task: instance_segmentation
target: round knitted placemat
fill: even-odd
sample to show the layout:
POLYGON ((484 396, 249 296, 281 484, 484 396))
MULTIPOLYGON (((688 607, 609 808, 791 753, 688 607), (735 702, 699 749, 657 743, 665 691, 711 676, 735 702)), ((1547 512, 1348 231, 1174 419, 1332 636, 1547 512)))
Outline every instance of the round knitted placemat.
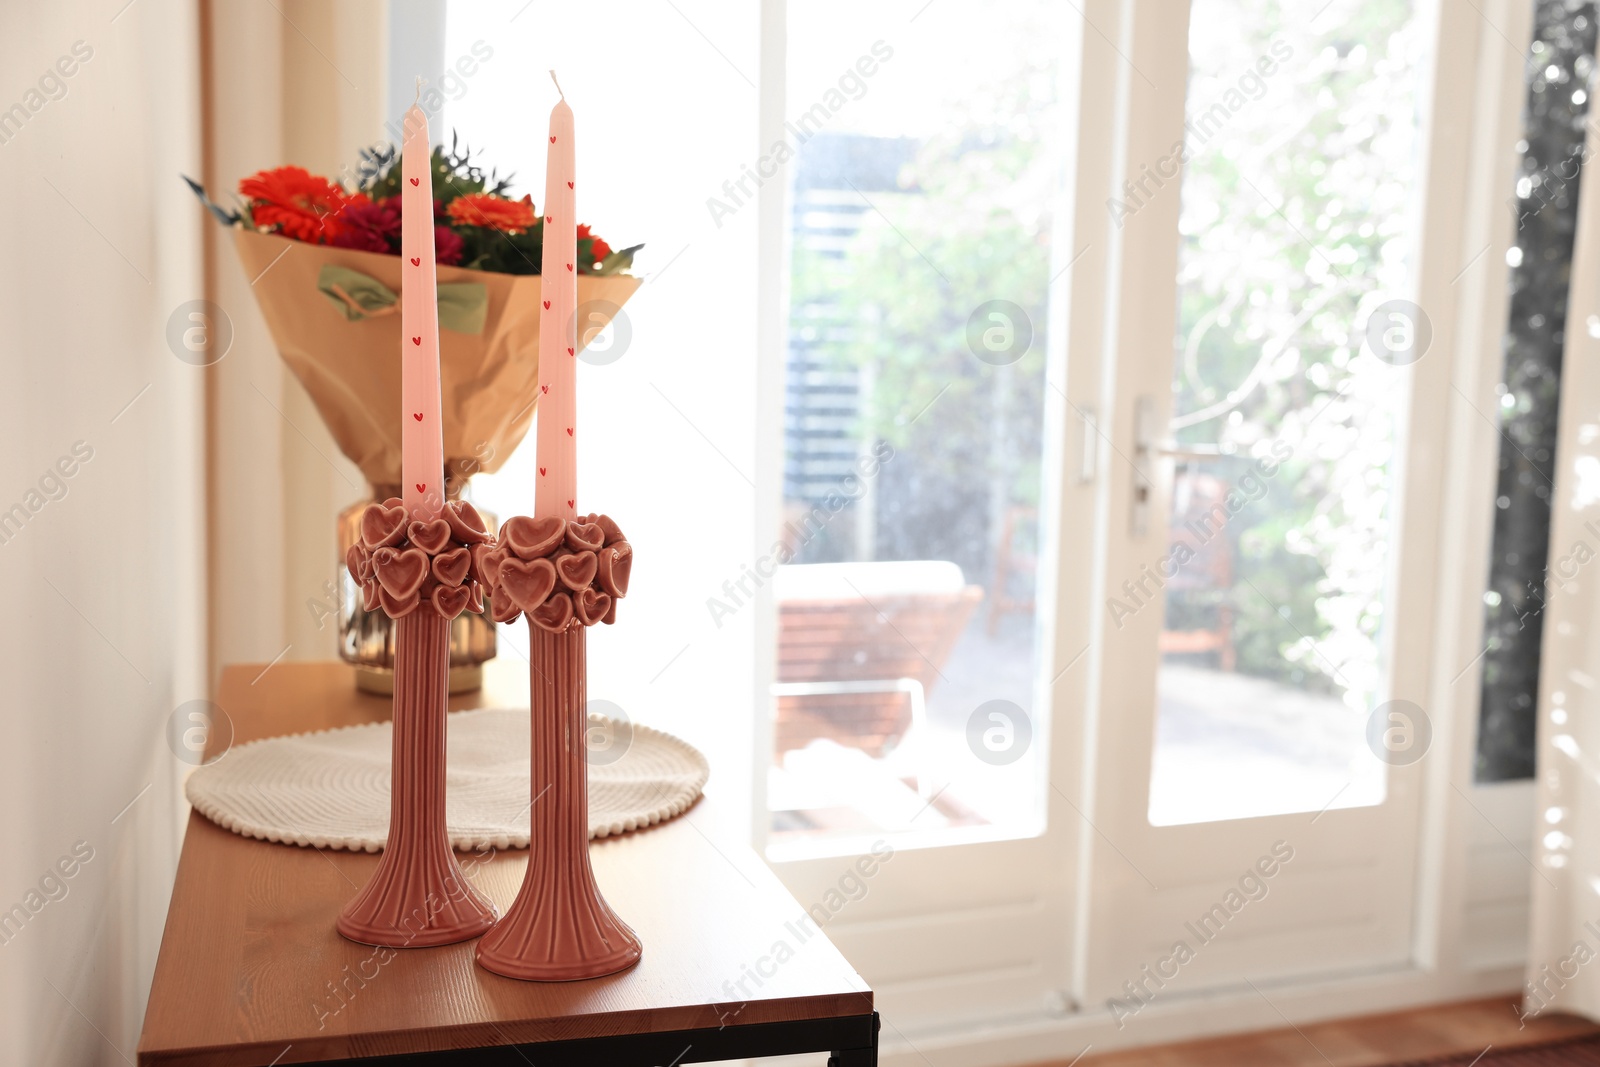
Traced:
MULTIPOLYGON (((321 848, 380 851, 387 837, 390 802, 391 723, 385 722, 259 740, 242 745, 190 775, 186 791, 190 803, 213 822, 247 837, 321 848)), ((527 848, 530 830, 529 710, 496 708, 448 714, 446 826, 455 849, 527 848)), ((600 838, 653 825, 685 811, 699 796, 710 772, 704 754, 679 738, 651 728, 591 715, 588 723, 610 741, 591 755, 588 777, 590 838, 600 838)))

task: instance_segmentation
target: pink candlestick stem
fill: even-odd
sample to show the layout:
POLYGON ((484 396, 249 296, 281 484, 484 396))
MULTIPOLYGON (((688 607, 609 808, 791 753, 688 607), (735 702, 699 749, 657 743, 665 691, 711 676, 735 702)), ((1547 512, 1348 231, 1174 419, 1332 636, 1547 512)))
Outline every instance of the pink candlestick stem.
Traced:
POLYGON ((545 192, 539 363, 540 392, 537 411, 537 480, 534 517, 553 516, 565 521, 576 517, 576 271, 575 165, 573 112, 562 98, 551 111, 548 139, 547 183, 545 192))
POLYGON ((458 865, 448 837, 445 806, 449 620, 425 606, 395 621, 396 643, 390 829, 380 865, 367 885, 338 916, 337 929, 343 936, 359 943, 396 948, 429 947, 468 940, 488 930, 496 919, 495 907, 472 886, 458 865))
POLYGON ((415 104, 404 116, 401 195, 402 215, 401 355, 402 367, 402 498, 409 517, 429 521, 438 517, 445 501, 433 199, 428 125, 425 114, 415 104))
POLYGON ((576 624, 553 634, 530 621, 531 733, 531 830, 527 869, 521 890, 505 916, 480 940, 475 953, 478 964, 495 973, 522 980, 565 981, 597 977, 625 969, 638 961, 643 951, 638 937, 612 910, 600 894, 590 863, 587 797, 586 627, 576 624))

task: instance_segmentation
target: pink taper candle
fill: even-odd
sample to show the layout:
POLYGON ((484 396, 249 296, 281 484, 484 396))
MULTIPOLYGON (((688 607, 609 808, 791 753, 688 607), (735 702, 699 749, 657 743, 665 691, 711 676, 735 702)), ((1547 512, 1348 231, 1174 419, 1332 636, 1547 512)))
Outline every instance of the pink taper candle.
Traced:
POLYGON ((537 419, 537 482, 534 517, 555 516, 565 520, 576 517, 576 408, 575 399, 576 361, 576 242, 573 114, 563 97, 551 111, 547 148, 548 153, 543 242, 538 414, 537 419))
POLYGON ((437 313, 434 221, 429 133, 425 114, 415 104, 404 116, 402 158, 402 280, 401 291, 402 353, 402 494, 406 512, 414 519, 433 520, 441 514, 444 501, 439 340, 437 313))

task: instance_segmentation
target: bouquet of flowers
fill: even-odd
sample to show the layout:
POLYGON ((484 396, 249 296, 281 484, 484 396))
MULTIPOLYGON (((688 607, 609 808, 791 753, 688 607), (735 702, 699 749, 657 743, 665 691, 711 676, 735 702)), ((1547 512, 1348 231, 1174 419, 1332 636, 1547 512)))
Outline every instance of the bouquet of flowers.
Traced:
MULTIPOLYGON (((219 221, 314 244, 392 255, 400 254, 400 161, 392 145, 362 150, 357 189, 349 190, 329 179, 291 165, 263 171, 240 182, 238 207, 230 210, 213 203, 196 182, 188 183, 219 221)), ((431 157, 437 265, 516 275, 539 274, 544 220, 536 214, 530 195, 515 200, 509 193, 511 180, 473 164, 471 151, 453 141, 450 150, 436 146, 431 157)), ((585 225, 578 226, 578 274, 607 276, 621 274, 629 268, 639 245, 617 251, 585 225)))
MULTIPOLYGON (((238 254, 279 353, 306 389, 342 452, 360 467, 371 486, 369 501, 398 495, 401 470, 400 377, 400 160, 394 147, 363 150, 356 178, 349 187, 292 165, 263 171, 240 181, 235 208, 217 205, 197 182, 185 179, 215 219, 234 230, 238 254)), ((484 170, 453 139, 451 149, 435 148, 431 155, 439 313, 442 420, 447 496, 457 497, 473 473, 497 470, 521 441, 532 422, 537 400, 543 221, 529 196, 513 197, 509 179, 484 170)), ((640 245, 617 250, 586 226, 578 226, 577 331, 580 352, 619 312, 641 282, 627 272, 640 245)), ((379 689, 392 662, 392 634, 387 617, 365 611, 351 586, 340 610, 340 654, 358 667, 361 685, 379 689)), ((452 667, 471 667, 494 654, 493 625, 474 614, 452 623, 452 667)), ((349 518, 365 508, 363 499, 340 519, 341 553, 350 539, 349 518)))
MULTIPOLYGON (((307 389, 339 446, 361 468, 381 500, 400 479, 399 321, 400 163, 395 148, 363 149, 353 189, 293 165, 262 171, 240 181, 236 207, 219 206, 197 182, 185 179, 213 216, 236 231, 237 249, 280 354, 307 389)), ((494 471, 512 451, 530 426, 536 398, 543 221, 529 197, 513 198, 509 179, 485 170, 453 139, 449 150, 437 146, 431 156, 441 335, 441 377, 447 473, 453 489, 477 470, 494 471)), ((641 244, 617 250, 587 226, 578 226, 579 344, 584 346, 607 325, 640 284, 627 273, 641 244)))

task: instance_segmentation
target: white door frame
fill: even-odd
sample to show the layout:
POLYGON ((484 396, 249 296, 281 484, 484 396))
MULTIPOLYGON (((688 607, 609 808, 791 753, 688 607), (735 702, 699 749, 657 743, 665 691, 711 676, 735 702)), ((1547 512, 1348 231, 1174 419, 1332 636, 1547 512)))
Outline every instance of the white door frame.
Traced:
MULTIPOLYGON (((1034 889, 1057 893, 1072 910, 1071 930, 1053 945, 1072 952, 1062 971, 1065 999, 1053 1005, 1019 1002, 1009 1012, 980 1005, 981 1019, 958 1015, 940 1021, 917 1008, 939 1001, 911 989, 882 996, 885 1064, 1003 1064, 1072 1056, 1088 1044, 1099 1050, 1265 1027, 1514 990, 1520 986, 1522 949, 1515 921, 1527 830, 1528 783, 1472 787, 1478 705, 1477 657, 1482 639, 1481 595, 1492 522, 1494 434, 1473 408, 1493 403, 1507 310, 1505 251, 1515 238, 1509 210, 1525 92, 1521 57, 1507 42, 1529 40, 1529 12, 1524 0, 1484 0, 1471 12, 1439 21, 1437 52, 1468 59, 1436 66, 1427 97, 1451 102, 1425 130, 1431 217, 1456 218, 1459 231, 1419 250, 1417 291, 1435 329, 1431 383, 1470 398, 1414 418, 1411 433, 1434 440, 1429 491, 1453 519, 1437 530, 1435 567, 1424 575, 1436 625, 1421 663, 1405 676, 1431 714, 1435 742, 1416 782, 1420 803, 1410 961, 1385 973, 1321 977, 1267 989, 1271 1005, 1247 988, 1168 997, 1140 1014, 1138 1026, 1118 1030, 1102 1007, 1083 1003, 1089 960, 1087 941, 1100 919, 1090 891, 1100 865, 1121 862, 1084 819, 1094 817, 1104 722, 1094 713, 1105 676, 1090 666, 1104 611, 1063 609, 1053 621, 1051 757, 1054 774, 1047 816, 1067 843, 1061 865, 1034 889), (1498 907, 1502 922, 1489 939, 1480 933, 1479 919, 1498 907), (1485 882, 1512 886, 1495 899, 1481 899, 1476 887, 1485 882)), ((1165 0, 1084 0, 1076 158, 1102 161, 1069 174, 1058 245, 1074 253, 1093 246, 1051 289, 1052 336, 1074 352, 1108 352, 1116 342, 1106 320, 1121 272, 1104 205, 1122 182, 1113 161, 1128 156, 1118 141, 1130 101, 1115 75, 1137 19, 1165 0)), ((1110 530, 1058 519, 1108 504, 1110 450, 1099 440, 1095 479, 1078 480, 1078 449, 1099 439, 1082 427, 1082 414, 1106 422, 1102 360, 1082 360, 1068 377, 1052 362, 1053 444, 1067 455, 1050 522, 1060 529, 1059 566, 1040 580, 1060 605, 1095 605, 1096 558, 1110 530)), ((770 406, 780 398, 786 322, 782 298, 787 256, 784 193, 770 182, 761 193, 761 402, 770 406)), ((762 63, 783 85, 784 0, 763 0, 762 63)), ((751 771, 756 843, 761 845, 770 724, 760 715, 751 771)), ((756 639, 757 706, 764 708, 773 654, 772 604, 766 601, 756 639)), ((829 930, 852 960, 870 951, 867 927, 897 924, 897 908, 886 907, 851 938, 847 929, 829 930)), ((763 423, 758 455, 769 484, 781 456, 781 429, 763 423)), ((760 143, 770 143, 783 121, 782 95, 762 94, 760 143)), ((776 497, 759 501, 758 545, 778 526, 776 497)))

